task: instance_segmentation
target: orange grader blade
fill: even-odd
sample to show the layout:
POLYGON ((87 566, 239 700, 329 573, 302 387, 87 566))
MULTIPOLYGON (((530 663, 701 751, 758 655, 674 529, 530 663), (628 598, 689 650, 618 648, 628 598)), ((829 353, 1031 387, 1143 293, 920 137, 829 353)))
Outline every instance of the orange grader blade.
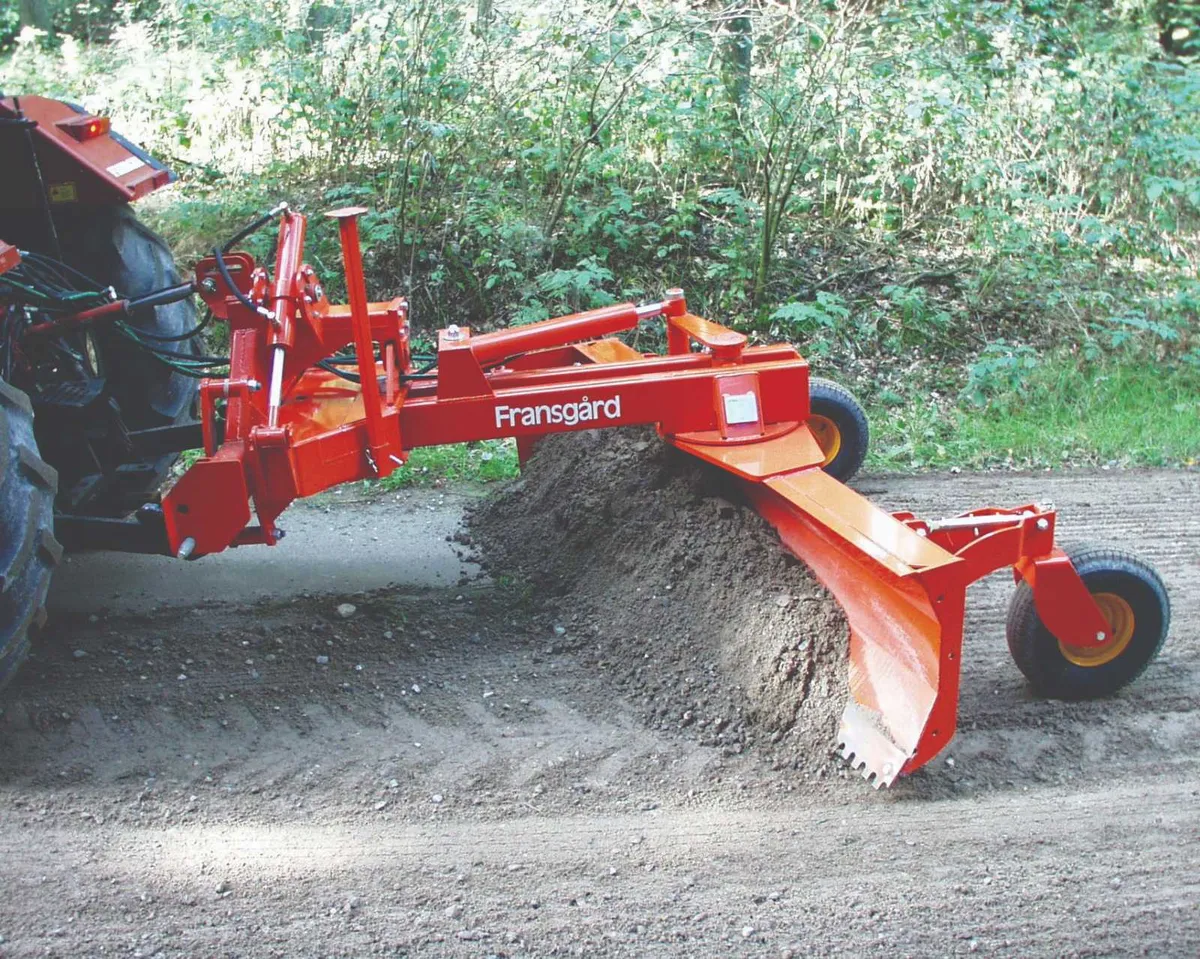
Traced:
POLYGON ((954 567, 962 561, 818 469, 811 469, 745 485, 756 510, 775 526, 787 548, 808 565, 844 609, 850 629, 849 698, 840 723, 838 742, 842 755, 875 786, 890 785, 900 774, 910 772, 936 756, 952 738, 956 723, 960 657, 966 582, 957 582, 954 567))
POLYGON ((778 473, 755 466, 787 459, 788 449, 802 462, 813 462, 806 451, 811 435, 805 427, 760 447, 767 456, 750 458, 748 446, 723 448, 673 439, 677 446, 740 475, 751 503, 778 531, 785 546, 810 567, 843 608, 850 628, 849 694, 837 737, 841 754, 875 786, 890 785, 898 776, 923 766, 947 745, 955 731, 965 591, 969 582, 963 561, 814 466, 778 473))

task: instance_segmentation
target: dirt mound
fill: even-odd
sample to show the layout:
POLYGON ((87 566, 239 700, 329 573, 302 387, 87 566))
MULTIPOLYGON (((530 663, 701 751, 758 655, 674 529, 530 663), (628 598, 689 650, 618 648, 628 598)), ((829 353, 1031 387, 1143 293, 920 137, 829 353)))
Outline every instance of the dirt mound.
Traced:
POLYGON ((813 775, 828 769, 846 689, 845 672, 847 629, 841 609, 801 563, 783 550, 774 529, 739 499, 731 478, 661 442, 651 430, 580 432, 546 438, 522 477, 479 506, 470 517, 470 528, 493 576, 515 574, 532 586, 534 600, 558 615, 563 642, 573 642, 594 659, 643 710, 645 721, 658 728, 686 728, 704 742, 738 754, 751 745, 775 761, 813 775))

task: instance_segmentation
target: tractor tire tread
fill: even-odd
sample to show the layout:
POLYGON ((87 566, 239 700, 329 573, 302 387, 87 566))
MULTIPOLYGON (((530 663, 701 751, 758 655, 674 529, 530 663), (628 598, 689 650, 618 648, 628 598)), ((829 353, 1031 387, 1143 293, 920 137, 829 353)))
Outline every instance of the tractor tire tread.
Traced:
POLYGON ((57 492, 58 478, 57 471, 43 460, 27 446, 20 446, 17 450, 18 458, 22 472, 35 485, 52 494, 57 492))
POLYGON ((34 436, 32 407, 24 393, 0 380, 0 462, 10 467, 0 473, 0 688, 10 680, 30 648, 31 636, 46 622, 46 600, 53 570, 61 560, 62 550, 53 533, 54 499, 57 489, 57 472, 39 457, 34 436))
POLYGON ((15 412, 32 416, 32 403, 24 392, 13 387, 0 379, 0 404, 15 412))

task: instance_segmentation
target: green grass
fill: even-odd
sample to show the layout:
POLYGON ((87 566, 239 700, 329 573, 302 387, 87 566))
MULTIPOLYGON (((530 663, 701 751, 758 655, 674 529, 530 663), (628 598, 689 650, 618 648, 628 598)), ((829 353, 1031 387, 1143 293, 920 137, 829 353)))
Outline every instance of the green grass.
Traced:
POLYGON ((413 450, 404 466, 377 483, 383 490, 394 490, 407 487, 431 485, 438 481, 445 481, 485 483, 516 477, 519 472, 515 443, 511 440, 485 440, 480 442, 435 446, 413 450))
POLYGON ((910 470, 958 466, 965 469, 994 467, 1035 468, 1087 465, 1193 466, 1200 458, 1200 370, 1183 364, 1168 366, 1111 357, 1100 363, 1082 364, 1074 357, 1050 357, 1035 370, 1020 389, 998 395, 984 408, 932 398, 908 398, 902 405, 871 410, 874 438, 868 466, 882 470, 910 470))

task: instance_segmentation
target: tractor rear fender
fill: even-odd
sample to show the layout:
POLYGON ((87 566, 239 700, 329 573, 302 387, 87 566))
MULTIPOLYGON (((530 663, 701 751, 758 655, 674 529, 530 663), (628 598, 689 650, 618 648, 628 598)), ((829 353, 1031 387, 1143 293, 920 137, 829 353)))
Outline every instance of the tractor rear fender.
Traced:
POLYGON ((33 95, 0 99, 0 121, 7 121, 0 158, 0 181, 7 185, 0 193, 0 210, 39 210, 42 202, 28 148, 21 143, 19 126, 28 123, 51 208, 56 212, 78 207, 123 205, 142 197, 175 179, 165 165, 110 129, 108 118, 91 115, 76 105, 33 95))

